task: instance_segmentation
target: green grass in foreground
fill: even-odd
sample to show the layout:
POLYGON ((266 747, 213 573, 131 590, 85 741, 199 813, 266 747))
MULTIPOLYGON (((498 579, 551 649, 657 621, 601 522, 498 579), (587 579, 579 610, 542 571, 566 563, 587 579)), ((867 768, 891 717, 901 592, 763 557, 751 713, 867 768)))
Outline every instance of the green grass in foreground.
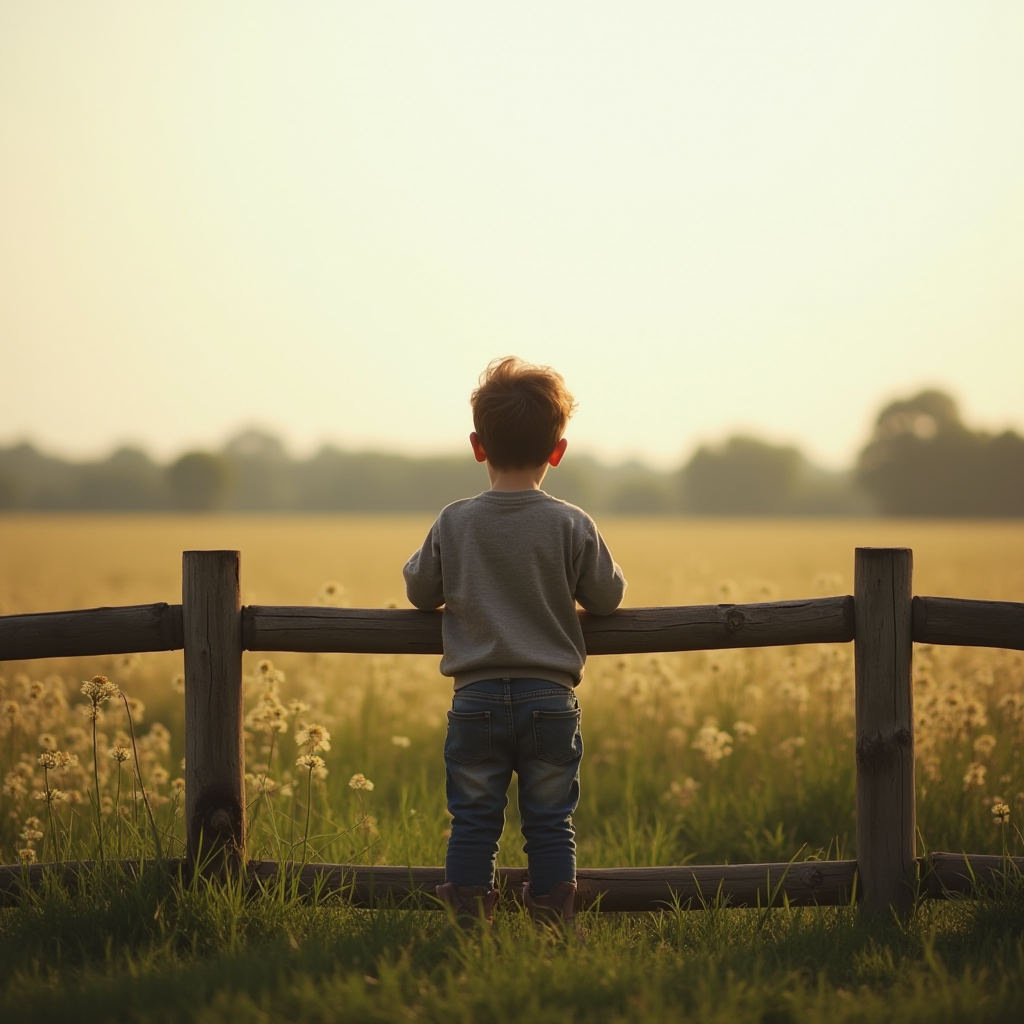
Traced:
POLYGON ((489 1022, 719 1020, 731 1023, 801 1021, 1009 1021, 1024 1015, 1024 886, 1013 885, 997 899, 922 904, 906 929, 890 921, 866 922, 851 908, 759 911, 708 909, 686 913, 584 915, 590 938, 584 946, 557 943, 538 933, 516 908, 504 906, 493 935, 463 937, 437 911, 356 910, 335 899, 312 905, 275 891, 246 902, 238 890, 196 883, 188 887, 153 871, 137 881, 95 877, 73 897, 54 888, 0 914, 0 1019, 25 1024, 37 1021, 219 1022, 408 1020, 489 1022))

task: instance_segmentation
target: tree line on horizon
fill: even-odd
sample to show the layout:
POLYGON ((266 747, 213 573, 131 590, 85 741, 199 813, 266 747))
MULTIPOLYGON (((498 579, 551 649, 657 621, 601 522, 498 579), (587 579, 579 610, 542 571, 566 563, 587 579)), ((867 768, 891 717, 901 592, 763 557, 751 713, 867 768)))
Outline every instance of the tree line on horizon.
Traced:
MULTIPOLYGON (((954 400, 943 392, 931 390, 887 404, 878 414, 871 436, 850 471, 832 472, 816 467, 796 448, 737 434, 719 445, 702 445, 679 470, 661 472, 634 461, 610 467, 588 456, 575 456, 547 475, 544 490, 597 514, 743 516, 835 516, 880 515, 968 517, 1024 517, 1024 438, 1012 430, 995 435, 964 425, 954 400)), ((250 429, 233 438, 219 451, 189 451, 164 466, 137 448, 121 448, 102 461, 76 462, 45 454, 27 442, 0 449, 0 512, 184 512, 435 513, 447 503, 486 488, 486 476, 470 455, 419 457, 373 452, 348 452, 328 445, 307 459, 292 459, 278 438, 250 429)))

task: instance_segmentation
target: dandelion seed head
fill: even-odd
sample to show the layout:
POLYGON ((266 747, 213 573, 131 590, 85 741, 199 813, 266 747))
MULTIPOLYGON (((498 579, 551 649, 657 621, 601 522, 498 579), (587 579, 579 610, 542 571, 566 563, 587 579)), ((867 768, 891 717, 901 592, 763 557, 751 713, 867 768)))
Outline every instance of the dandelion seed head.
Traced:
POLYGON ((785 739, 776 748, 779 754, 785 758, 794 758, 799 750, 805 746, 807 740, 802 736, 793 736, 785 739))
POLYGON ((17 850, 20 864, 34 864, 37 860, 37 855, 35 850, 29 847, 17 850))
POLYGON ((688 777, 681 782, 673 780, 663 798, 667 801, 675 804, 684 809, 692 802, 700 788, 700 783, 691 777, 688 777))
POLYGON ((122 745, 116 745, 109 750, 109 755, 117 764, 122 764, 131 759, 131 754, 127 747, 122 745))
POLYGON ((350 779, 348 784, 353 790, 362 791, 372 791, 374 788, 374 783, 361 773, 356 773, 350 779))
POLYGON ((92 706, 96 707, 119 694, 118 687, 103 675, 96 675, 91 680, 83 681, 81 687, 81 693, 89 699, 92 706))
POLYGON ((67 800, 67 795, 65 791, 55 788, 48 789, 34 792, 33 796, 35 800, 43 802, 47 804, 53 804, 63 802, 67 800))
POLYGON ((991 810, 995 824, 1002 826, 1008 823, 1010 819, 1010 806, 1004 802, 1001 801, 993 803, 991 810))
POLYGON ((311 753, 321 750, 330 751, 330 733, 323 725, 308 725, 300 728, 295 734, 294 739, 298 746, 308 746, 311 753))
POLYGON ((10 797, 15 800, 26 795, 29 791, 24 779, 17 772, 9 771, 4 777, 2 789, 4 797, 10 797))
POLYGON ((311 771, 315 769, 320 769, 326 766, 324 759, 314 754, 305 754, 298 757, 295 763, 297 767, 305 768, 311 771))
POLYGON ((997 742, 995 737, 989 734, 985 734, 977 737, 974 741, 973 746, 973 751, 983 757, 990 754, 995 747, 997 742))
POLYGON ((733 752, 732 744, 733 740, 732 736, 728 733, 719 729, 715 723, 708 721, 698 732, 696 737, 692 743, 691 748, 698 751, 708 763, 716 765, 733 752))

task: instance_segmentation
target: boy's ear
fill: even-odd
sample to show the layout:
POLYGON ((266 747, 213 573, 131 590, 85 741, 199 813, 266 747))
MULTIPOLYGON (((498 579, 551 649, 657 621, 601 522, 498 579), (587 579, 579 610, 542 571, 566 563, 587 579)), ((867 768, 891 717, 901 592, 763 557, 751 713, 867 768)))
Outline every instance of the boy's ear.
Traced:
POLYGON ((487 456, 479 437, 475 431, 470 434, 469 438, 473 449, 475 459, 479 463, 486 462, 487 456))
POLYGON ((567 440, 563 437, 557 444, 554 451, 548 459, 548 463, 553 467, 557 467, 564 455, 567 445, 567 440))

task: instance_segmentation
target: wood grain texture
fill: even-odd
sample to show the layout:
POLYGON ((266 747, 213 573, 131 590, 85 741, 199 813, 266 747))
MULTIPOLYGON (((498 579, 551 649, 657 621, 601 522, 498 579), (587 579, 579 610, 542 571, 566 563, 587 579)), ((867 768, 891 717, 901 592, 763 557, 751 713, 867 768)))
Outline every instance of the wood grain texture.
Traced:
POLYGON ((857 795, 856 800, 856 851, 865 903, 870 911, 884 915, 891 906, 901 914, 909 913, 917 886, 913 707, 911 681, 912 643, 911 603, 912 553, 909 549, 857 548, 855 558, 856 641, 855 646, 857 795))
POLYGON ((187 551, 183 553, 183 617, 185 688, 185 821, 188 856, 193 861, 209 859, 211 870, 221 870, 226 861, 236 868, 245 860, 245 813, 241 628, 239 575, 240 555, 235 551, 187 551))
MULTIPOLYGON (((729 906, 778 906, 787 898, 791 905, 847 905, 854 899, 856 864, 852 861, 707 866, 578 869, 577 905, 583 908, 599 907, 603 911, 651 911, 671 907, 677 900, 683 909, 699 909, 720 899, 729 906)), ((285 865, 288 879, 297 879, 300 892, 341 892, 357 906, 371 906, 383 900, 401 901, 424 895, 432 898, 436 887, 444 881, 443 867, 361 866, 338 864, 285 865)), ((527 876, 525 868, 499 868, 499 885, 508 896, 518 898, 527 876)), ((265 884, 273 884, 282 868, 275 862, 251 862, 251 875, 265 884)), ((432 900, 421 900, 416 905, 428 907, 439 906, 432 900)))
POLYGON ((0 617, 0 661, 64 657, 82 657, 182 649, 183 643, 181 606, 164 603, 6 616, 0 617))
MULTIPOLYGON (((662 652, 852 641, 854 634, 854 604, 852 596, 743 605, 719 605, 620 609, 607 617, 579 613, 588 655, 662 652)), ((267 651, 442 654, 442 612, 425 612, 403 609, 351 609, 255 605, 243 608, 243 644, 246 650, 267 651)))
POLYGON ((913 598, 913 637, 916 642, 930 644, 1003 648, 1024 651, 1024 603, 970 600, 924 596, 913 598))
POLYGON ((932 852, 927 859, 926 870, 922 878, 922 887, 925 895, 934 898, 944 898, 951 895, 974 895, 999 891, 1007 880, 1015 887, 1024 869, 1024 857, 1005 858, 995 855, 961 854, 932 852))

